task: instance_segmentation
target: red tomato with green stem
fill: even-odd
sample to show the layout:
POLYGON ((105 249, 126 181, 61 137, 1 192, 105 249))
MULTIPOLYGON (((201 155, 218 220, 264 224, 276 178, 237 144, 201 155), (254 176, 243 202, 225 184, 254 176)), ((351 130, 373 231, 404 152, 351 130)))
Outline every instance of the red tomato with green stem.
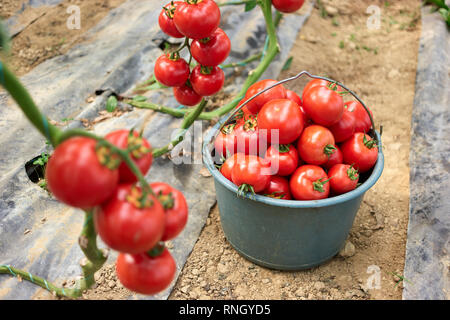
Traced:
POLYGON ((342 152, 338 146, 336 145, 333 146, 336 148, 335 150, 330 156, 328 160, 325 164, 321 165, 326 169, 328 170, 332 167, 337 164, 342 164, 343 162, 343 156, 342 152))
POLYGON ((292 13, 300 9, 304 3, 304 0, 272 0, 272 5, 279 11, 285 13, 292 13))
POLYGON ((177 6, 183 3, 182 1, 171 1, 171 2, 164 6, 163 9, 160 14, 158 19, 159 25, 162 31, 168 35, 175 38, 182 38, 185 36, 179 32, 175 25, 173 21, 173 17, 177 6))
POLYGON ((48 187, 52 194, 60 201, 70 206, 83 209, 91 208, 99 205, 112 196, 119 182, 119 167, 121 159, 113 154, 107 147, 98 147, 97 141, 91 138, 83 137, 73 137, 63 142, 56 147, 46 166, 45 174, 48 187))
POLYGON ((164 208, 165 218, 165 225, 164 232, 161 238, 161 241, 166 241, 171 240, 178 236, 185 227, 188 220, 188 206, 185 197, 180 191, 165 183, 157 182, 150 185, 157 198, 164 208))
POLYGON ((314 165, 303 165, 298 168, 291 177, 290 182, 290 188, 292 196, 297 200, 317 200, 324 199, 328 197, 330 192, 330 188, 329 179, 326 173, 321 167, 314 165))
POLYGON ((198 95, 203 96, 211 96, 219 92, 223 88, 225 78, 224 73, 221 68, 217 67, 206 67, 198 65, 192 70, 190 78, 190 82, 194 90, 198 95))
POLYGON ((341 120, 340 120, 329 128, 330 130, 333 134, 336 142, 342 142, 348 139, 354 134, 355 130, 355 119, 353 113, 349 111, 347 107, 344 107, 344 112, 343 112, 341 120))
POLYGON ((145 196, 141 188, 130 184, 125 184, 118 187, 114 195, 95 210, 94 219, 95 226, 98 233, 102 240, 111 248, 117 251, 134 254, 141 253, 150 250, 160 241, 164 231, 165 223, 164 209, 160 203, 154 196, 150 195, 145 196))
POLYGON ((117 259, 116 266, 116 271, 118 278, 124 287, 134 292, 147 295, 153 295, 162 291, 168 287, 174 278, 176 271, 176 263, 169 251, 165 247, 161 254, 153 257, 146 252, 133 255, 132 254, 120 253, 117 259))
MULTIPOLYGON (((347 110, 352 114, 355 120, 355 132, 359 132, 368 133, 372 127, 372 123, 369 116, 368 112, 364 109, 364 107, 360 102, 356 101, 351 101, 344 104, 347 106, 347 110)), ((372 116, 372 113, 369 108, 369 110, 372 116)))
POLYGON ((298 153, 296 149, 293 145, 281 145, 277 146, 275 145, 271 145, 266 152, 265 159, 270 162, 272 169, 276 169, 273 174, 281 176, 288 176, 292 174, 298 167, 299 161, 298 153))
POLYGON ((258 126, 260 130, 267 130, 267 142, 274 144, 288 144, 293 142, 300 137, 304 127, 304 120, 303 115, 298 105, 294 102, 288 99, 274 99, 265 104, 260 111, 257 118, 258 126), (277 133, 278 135, 278 141, 274 140, 274 136, 276 140, 277 133))
POLYGON ((236 124, 229 124, 224 126, 219 134, 216 138, 214 144, 216 153, 221 157, 229 157, 237 152, 237 138, 235 132, 235 128, 236 124))
MULTIPOLYGON (((227 158, 223 164, 220 169, 220 171, 225 178, 231 181, 232 181, 232 171, 237 159, 238 155, 237 153, 227 158)), ((239 155, 242 156, 242 154, 239 155)))
MULTIPOLYGON (((132 148, 130 154, 131 158, 144 176, 149 170, 153 162, 152 149, 150 143, 140 135, 137 131, 122 130, 118 130, 107 134, 104 138, 116 146, 122 149, 132 148)), ((122 161, 119 167, 119 179, 121 183, 130 183, 137 182, 137 178, 125 162, 122 161)))
POLYGON ((323 86, 317 86, 308 90, 303 96, 303 108, 308 115, 313 121, 314 123, 328 127, 337 123, 342 117, 344 110, 344 103, 340 94, 333 90, 323 86))
POLYGON ((219 8, 213 0, 188 0, 177 6, 175 11, 173 20, 176 27, 180 33, 189 38, 194 39, 203 39, 212 35, 219 25, 221 16, 219 8))
POLYGON ((231 50, 231 43, 228 37, 225 32, 221 28, 217 28, 212 35, 205 39, 194 40, 191 45, 191 53, 193 57, 200 65, 212 67, 217 66, 226 60, 231 50))
POLYGON ((239 189, 239 193, 249 192, 252 193, 257 193, 261 192, 266 189, 269 185, 271 177, 270 169, 270 165, 260 157, 253 155, 246 155, 238 154, 235 164, 232 171, 232 182, 237 185, 239 189))
POLYGON ((235 127, 234 130, 236 136, 237 148, 237 152, 249 155, 264 155, 267 149, 267 144, 265 140, 260 138, 260 132, 256 116, 251 115, 246 119, 238 122, 235 127))
POLYGON ((359 175, 358 171, 350 165, 342 164, 336 164, 329 170, 328 175, 330 179, 330 188, 333 193, 338 195, 346 193, 356 189, 357 185, 358 185, 359 175))
POLYGON ((289 200, 293 199, 292 198, 289 186, 289 182, 286 178, 279 176, 272 176, 269 185, 262 193, 265 196, 277 199, 289 200))
POLYGON ((333 135, 330 130, 322 126, 316 125, 312 125, 306 128, 305 128, 297 144, 297 149, 302 160, 309 164, 318 165, 322 165, 326 163, 329 159, 332 154, 336 151, 335 142, 333 135))
POLYGON ((200 103, 203 97, 195 92, 192 87, 188 80, 188 82, 187 83, 179 87, 174 87, 173 89, 173 93, 176 100, 181 104, 185 106, 194 106, 200 103))
POLYGON ((179 57, 179 53, 174 53, 172 54, 165 54, 161 56, 156 60, 154 70, 154 75, 157 80, 162 84, 169 87, 176 87, 181 86, 188 80, 190 72, 189 66, 185 60, 179 57))
POLYGON ((344 89, 336 84, 323 79, 314 79, 310 81, 309 81, 305 87, 304 87, 302 96, 304 100, 304 98, 307 92, 312 88, 320 86, 328 87, 329 88, 338 91, 338 93, 340 92, 344 92, 344 89))
POLYGON ((359 132, 357 132, 348 140, 344 142, 341 146, 341 150, 343 154, 344 159, 344 163, 352 165, 361 173, 369 171, 375 164, 378 158, 378 142, 374 139, 372 139, 369 135, 359 132))
MULTIPOLYGON (((248 109, 251 113, 256 115, 265 104, 270 101, 276 99, 286 99, 286 89, 282 85, 278 85, 256 97, 252 100, 246 105, 248 109)), ((246 101, 252 97, 256 94, 268 88, 277 83, 277 81, 270 79, 261 80, 250 86, 246 93, 244 100, 246 101)))

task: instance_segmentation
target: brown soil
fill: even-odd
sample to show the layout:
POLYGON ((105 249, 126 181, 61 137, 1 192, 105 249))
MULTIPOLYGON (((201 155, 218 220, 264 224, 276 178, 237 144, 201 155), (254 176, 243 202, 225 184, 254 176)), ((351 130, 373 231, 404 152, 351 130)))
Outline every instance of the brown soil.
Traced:
MULTIPOLYGON (((338 256, 322 266, 307 271, 295 272, 283 272, 270 270, 254 265, 243 258, 228 244, 221 229, 218 208, 213 209, 206 225, 169 299, 401 299, 402 285, 392 273, 401 275, 404 265, 409 196, 409 171, 410 127, 417 62, 418 42, 420 35, 420 0, 388 2, 368 0, 360 1, 338 1, 322 1, 328 12, 335 16, 321 17, 321 10, 317 7, 301 31, 291 53, 294 58, 291 69, 280 75, 280 79, 292 76, 304 69, 318 75, 326 75, 345 84, 359 94, 373 111, 376 123, 384 128, 382 140, 386 161, 383 176, 366 195, 348 239, 356 249, 347 251, 347 257, 338 256), (368 17, 365 13, 368 6, 376 4, 382 9, 382 22, 380 30, 368 30, 366 23, 368 17), (381 268, 381 289, 369 289, 365 286, 369 277, 368 268, 371 264, 381 268)), ((304 83, 289 83, 291 89, 301 92, 304 83)))
MULTIPOLYGON (((27 8, 24 12, 19 15, 19 21, 27 27, 13 38, 11 54, 9 58, 9 63, 11 67, 19 76, 25 74, 37 65, 48 59, 65 53, 72 47, 83 40, 83 36, 85 32, 94 26, 114 8, 122 4, 125 0, 66 0, 54 7, 27 8), (76 5, 80 7, 81 19, 81 29, 77 30, 70 30, 66 24, 70 14, 66 13, 67 8, 72 5, 76 5)), ((16 13, 22 6, 22 4, 28 2, 24 0, 2 1, 0 5, 1 17, 6 18, 16 13)))

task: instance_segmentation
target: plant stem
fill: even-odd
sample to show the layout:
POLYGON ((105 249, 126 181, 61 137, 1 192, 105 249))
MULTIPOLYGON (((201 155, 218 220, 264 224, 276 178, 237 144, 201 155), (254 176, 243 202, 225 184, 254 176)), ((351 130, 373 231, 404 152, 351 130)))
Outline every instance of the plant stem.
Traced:
POLYGON ((243 0, 239 1, 232 1, 219 3, 217 4, 219 7, 233 5, 244 5, 250 2, 252 2, 252 0, 243 0))
POLYGON ((92 215, 93 215, 92 211, 86 211, 83 229, 79 238, 79 244, 88 261, 81 261, 81 267, 83 271, 83 277, 81 280, 77 281, 76 288, 70 289, 66 289, 55 285, 40 277, 32 275, 31 273, 5 265, 0 265, 0 274, 8 274, 28 281, 39 286, 60 297, 76 298, 81 296, 83 292, 89 288, 95 283, 94 274, 103 266, 107 259, 107 252, 98 249, 96 240, 97 234, 95 230, 92 215))
POLYGON ((48 139, 54 147, 58 144, 56 142, 61 132, 58 128, 50 124, 47 119, 39 110, 28 92, 14 74, 3 64, 3 71, 4 83, 3 85, 13 98, 22 110, 28 119, 42 135, 48 139))
POLYGON ((108 255, 106 250, 99 250, 97 244, 97 234, 94 226, 93 217, 93 210, 85 211, 85 220, 82 232, 79 238, 79 245, 81 249, 86 257, 86 259, 83 259, 80 264, 82 268, 84 277, 80 280, 79 284, 79 288, 83 291, 92 286, 95 282, 94 274, 103 266, 107 259, 108 255))
POLYGON ((245 66, 249 63, 257 60, 261 58, 262 57, 262 53, 258 53, 242 61, 238 62, 236 62, 219 66, 223 69, 228 68, 232 68, 241 66, 245 66))
POLYGON ((189 113, 187 113, 179 129, 179 132, 175 138, 168 144, 164 147, 157 149, 153 150, 153 157, 156 158, 161 156, 171 151, 177 145, 184 140, 184 137, 187 131, 194 122, 194 121, 198 119, 200 115, 206 106, 207 102, 204 98, 199 105, 189 113))

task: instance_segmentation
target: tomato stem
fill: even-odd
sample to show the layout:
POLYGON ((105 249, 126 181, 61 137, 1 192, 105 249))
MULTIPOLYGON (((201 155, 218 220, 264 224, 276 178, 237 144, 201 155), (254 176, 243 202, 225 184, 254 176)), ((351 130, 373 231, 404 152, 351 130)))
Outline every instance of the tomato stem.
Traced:
POLYGON ((82 232, 79 237, 79 243, 80 247, 87 259, 86 259, 80 263, 83 273, 83 277, 77 281, 75 288, 67 288, 59 287, 38 276, 33 275, 29 272, 17 269, 8 265, 0 265, 0 274, 9 274, 23 280, 25 280, 39 286, 57 296, 61 297, 76 298, 80 297, 85 290, 91 287, 95 282, 94 274, 103 266, 106 261, 108 256, 107 251, 98 249, 96 239, 97 235, 92 218, 94 212, 90 211, 85 211, 85 220, 82 232))
POLYGON ((322 193, 324 190, 323 186, 331 180, 331 178, 327 180, 323 181, 324 178, 322 178, 314 182, 313 183, 313 188, 314 190, 322 193))
POLYGON ((159 243, 155 245, 152 249, 147 252, 148 255, 153 258, 160 256, 163 252, 165 248, 165 246, 164 242, 159 242, 159 243))

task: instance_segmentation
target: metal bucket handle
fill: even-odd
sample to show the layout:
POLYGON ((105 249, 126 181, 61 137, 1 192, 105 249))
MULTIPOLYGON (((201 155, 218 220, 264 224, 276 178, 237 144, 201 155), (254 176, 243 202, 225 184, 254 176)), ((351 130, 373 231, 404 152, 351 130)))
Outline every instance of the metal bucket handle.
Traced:
MULTIPOLYGON (((325 80, 337 85, 343 88, 359 101, 364 108, 368 114, 372 125, 372 130, 368 133, 372 138, 376 137, 374 132, 375 128, 375 124, 371 113, 367 107, 364 103, 354 92, 349 89, 344 85, 334 80, 324 77, 313 75, 306 71, 303 71, 298 74, 294 76, 280 81, 259 92, 250 98, 248 99, 231 113, 222 124, 218 130, 213 137, 212 141, 214 141, 222 130, 224 126, 228 124, 241 109, 251 101, 263 93, 281 84, 298 79, 299 78, 304 75, 306 75, 311 78, 325 80)), ((382 132, 382 127, 380 127, 380 137, 382 132)), ((379 140, 379 147, 381 147, 381 143, 379 140)))

